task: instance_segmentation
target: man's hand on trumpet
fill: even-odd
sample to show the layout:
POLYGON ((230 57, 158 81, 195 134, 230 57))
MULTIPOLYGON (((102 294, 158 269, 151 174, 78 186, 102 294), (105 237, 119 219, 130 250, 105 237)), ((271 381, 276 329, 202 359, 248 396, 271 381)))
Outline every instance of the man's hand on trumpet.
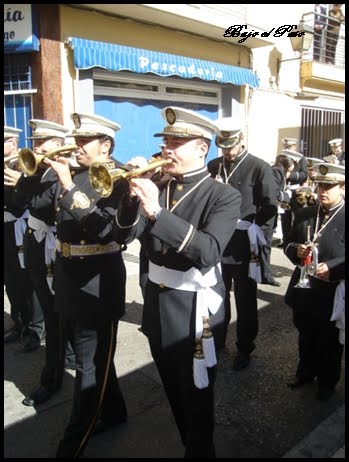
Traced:
POLYGON ((312 256, 312 247, 306 244, 299 244, 297 248, 297 257, 303 259, 305 259, 312 256))
POLYGON ((132 197, 137 196, 139 199, 142 207, 147 217, 151 218, 154 216, 154 212, 159 210, 161 208, 159 204, 159 191, 157 187, 153 181, 147 178, 133 178, 129 180, 130 190, 130 196, 132 197))
POLYGON ((69 190, 73 183, 72 177, 70 172, 69 163, 69 159, 64 157, 58 157, 57 160, 52 160, 46 157, 44 160, 44 163, 52 167, 53 170, 55 170, 58 176, 60 184, 61 184, 63 191, 69 190))
POLYGON ((6 167, 5 169, 4 167, 4 185, 14 187, 16 186, 18 181, 22 174, 23 173, 6 167))

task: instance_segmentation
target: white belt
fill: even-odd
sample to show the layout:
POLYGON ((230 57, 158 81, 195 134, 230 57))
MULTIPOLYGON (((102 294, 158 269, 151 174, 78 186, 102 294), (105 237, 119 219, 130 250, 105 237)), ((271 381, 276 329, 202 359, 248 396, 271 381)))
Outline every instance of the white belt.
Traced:
POLYGON ((51 263, 55 261, 55 239, 56 227, 47 225, 45 222, 36 218, 29 214, 28 225, 30 228, 34 229, 34 235, 36 239, 39 244, 45 237, 45 259, 46 265, 50 265, 51 263))
MULTIPOLYGON (((204 275, 196 268, 192 268, 185 272, 171 269, 157 265, 150 261, 149 264, 149 279, 156 284, 162 284, 165 286, 179 290, 197 292, 196 313, 196 338, 200 339, 203 332, 203 322, 202 317, 209 317, 209 312, 215 314, 218 310, 222 301, 222 297, 214 291, 211 287, 217 284, 216 267, 211 268, 209 272, 204 275)), ((222 271, 219 263, 217 266, 220 272, 222 271)))
MULTIPOLYGON (((247 230, 248 235, 250 243, 251 257, 249 265, 249 277, 259 283, 261 282, 261 271, 259 261, 260 246, 266 245, 266 241, 263 232, 259 226, 246 220, 238 220, 237 224, 236 229, 243 230, 247 230)), ((232 264, 232 257, 223 257, 223 263, 232 264)))
MULTIPOLYGON (((16 246, 21 248, 23 245, 23 237, 25 233, 27 226, 26 218, 27 220, 30 211, 26 210, 21 217, 17 218, 9 212, 5 211, 4 214, 4 222, 11 222, 15 220, 14 226, 16 246)), ((23 250, 18 253, 18 255, 21 268, 24 268, 23 250)))
POLYGON ((333 309, 332 315, 330 321, 336 321, 336 326, 339 330, 339 340, 341 344, 345 345, 345 281, 342 279, 336 288, 334 300, 333 309))
POLYGON ((192 268, 186 272, 170 269, 165 267, 161 267, 149 261, 149 280, 157 284, 180 290, 187 291, 196 292, 197 296, 196 301, 196 339, 202 342, 203 356, 201 360, 194 356, 193 365, 193 373, 194 383, 197 388, 206 388, 209 383, 208 379, 207 368, 217 364, 214 341, 212 335, 209 340, 202 338, 203 330, 203 318, 209 318, 209 313, 215 314, 218 310, 223 300, 211 287, 217 284, 216 267, 221 274, 221 268, 220 263, 203 276, 197 268, 192 268))

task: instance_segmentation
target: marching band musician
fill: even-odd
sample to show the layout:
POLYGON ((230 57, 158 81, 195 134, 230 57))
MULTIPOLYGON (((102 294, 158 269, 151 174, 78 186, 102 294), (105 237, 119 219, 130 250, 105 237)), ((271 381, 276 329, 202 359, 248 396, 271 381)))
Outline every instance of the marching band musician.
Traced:
POLYGON ((24 267, 23 248, 23 239, 27 224, 28 211, 25 204, 16 204, 13 199, 14 191, 14 186, 9 176, 17 178, 22 174, 18 170, 18 145, 19 135, 22 130, 12 127, 4 126, 4 224, 4 283, 10 303, 10 313, 14 325, 4 333, 4 343, 13 342, 20 338, 23 342, 23 351, 32 351, 31 344, 35 344, 38 348, 40 344, 39 338, 43 331, 43 320, 42 311, 33 289, 28 270, 24 267))
POLYGON ((329 141, 330 149, 331 147, 331 151, 325 158, 324 156, 324 161, 341 165, 345 165, 345 153, 343 150, 343 140, 340 138, 336 138, 338 139, 333 139, 329 141))
POLYGON ((114 362, 119 319, 125 314, 125 297, 126 271, 121 252, 121 246, 116 243, 111 233, 112 222, 120 198, 129 183, 121 181, 116 182, 110 197, 101 198, 92 187, 89 177, 89 167, 96 162, 101 162, 113 169, 116 164, 111 157, 114 147, 114 135, 121 128, 118 124, 97 115, 73 113, 71 117, 75 127, 70 135, 74 138, 77 148, 75 159, 79 166, 71 170, 69 166, 69 160, 63 157, 53 160, 46 158, 45 162, 57 172, 59 183, 55 197, 56 207, 57 239, 56 244, 57 252, 55 272, 55 308, 60 314, 64 327, 63 331, 72 338, 76 357, 76 376, 71 416, 57 450, 56 458, 78 458, 82 455, 91 435, 127 420, 127 411, 116 373, 114 362))
POLYGON ((172 177, 157 187, 150 178, 136 178, 131 180, 129 195, 124 196, 116 217, 114 233, 118 241, 127 243, 144 234, 149 258, 149 274, 145 290, 142 325, 142 331, 148 338, 152 355, 158 370, 185 449, 185 458, 215 458, 214 434, 214 387, 217 359, 215 350, 222 346, 224 325, 224 286, 220 269, 220 262, 225 248, 235 228, 240 212, 240 195, 238 191, 214 180, 206 169, 205 161, 214 132, 212 121, 192 111, 176 107, 167 107, 162 110, 162 115, 167 123, 162 132, 153 136, 163 136, 163 157, 173 162, 163 167, 163 171, 172 177))
POLYGON ((322 159, 311 157, 306 158, 307 163, 307 167, 308 177, 305 183, 299 188, 295 192, 295 196, 298 203, 302 206, 307 206, 312 205, 316 202, 317 198, 316 189, 316 183, 313 181, 316 175, 316 171, 314 169, 314 165, 318 163, 322 163, 323 161, 322 159))
POLYGON ((292 145, 291 148, 284 148, 281 153, 291 158, 295 162, 295 166, 291 174, 287 180, 287 189, 291 192, 290 209, 285 211, 281 216, 281 222, 283 238, 283 243, 291 229, 294 211, 295 212, 300 206, 297 201, 295 195, 295 191, 302 186, 306 181, 308 177, 307 166, 307 162, 305 157, 294 149, 296 145, 292 145))
MULTIPOLYGON (((286 190, 286 183, 294 168, 294 161, 289 157, 281 154, 276 157, 274 165, 271 166, 276 188, 276 198, 278 205, 278 214, 282 215, 290 207, 291 193, 286 190)), ((262 228, 266 242, 266 245, 262 246, 260 255, 260 259, 262 276, 262 283, 278 287, 282 285, 274 277, 272 273, 271 258, 271 253, 273 237, 274 232, 277 227, 278 215, 276 215, 263 226, 262 228)))
MULTIPOLYGON (((70 343, 66 347, 65 355, 61 355, 62 326, 59 315, 54 311, 54 291, 52 286, 55 256, 55 239, 56 233, 54 203, 54 195, 57 185, 57 174, 41 161, 34 170, 23 173, 16 184, 14 197, 17 203, 27 203, 29 207, 28 227, 24 239, 24 256, 26 266, 30 272, 30 276, 42 308, 45 322, 45 362, 41 373, 40 382, 23 400, 22 404, 29 406, 35 406, 43 403, 60 389, 63 380, 65 361, 68 367, 75 363, 74 354, 70 343)), ((61 125, 47 120, 33 119, 28 121, 33 135, 27 138, 33 140, 35 156, 46 155, 52 150, 63 146, 68 129, 61 125)))
POLYGON ((233 368, 238 371, 247 367, 250 361, 250 356, 255 347, 255 340, 258 334, 257 289, 257 283, 262 281, 259 258, 261 246, 265 244, 265 238, 261 227, 272 221, 277 212, 276 189, 271 167, 268 163, 250 153, 243 143, 244 136, 241 123, 237 127, 234 118, 223 118, 215 121, 217 127, 216 136, 216 145, 223 150, 223 156, 209 161, 208 169, 213 177, 219 175, 221 181, 240 191, 242 197, 241 212, 241 219, 224 252, 224 257, 222 263, 222 273, 226 289, 225 308, 225 327, 227 332, 231 314, 230 291, 234 279, 234 293, 236 305, 237 317, 236 329, 237 335, 237 353, 233 363, 233 368))
POLYGON ((292 275, 285 297, 285 302, 292 307, 294 324, 298 331, 299 360, 295 379, 287 385, 292 388, 298 388, 317 378, 317 400, 327 400, 332 396, 341 374, 341 360, 343 352, 342 334, 335 321, 344 315, 344 302, 342 305, 345 274, 345 202, 343 198, 345 187, 345 167, 322 162, 313 166, 317 176, 312 180, 317 184, 318 204, 297 210, 292 229, 285 245, 285 254, 294 265, 308 265, 302 273, 306 275, 308 288, 304 288, 304 282, 300 284, 300 267, 296 267, 292 275))

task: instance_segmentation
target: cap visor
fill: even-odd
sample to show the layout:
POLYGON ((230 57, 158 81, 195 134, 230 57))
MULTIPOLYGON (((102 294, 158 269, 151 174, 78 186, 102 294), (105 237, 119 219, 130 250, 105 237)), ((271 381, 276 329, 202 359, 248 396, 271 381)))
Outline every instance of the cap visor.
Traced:
POLYGON ((195 138, 204 137, 203 135, 188 135, 187 133, 175 132, 177 133, 164 132, 160 132, 162 133, 157 133, 152 136, 157 137, 168 137, 185 138, 191 139, 195 138))
POLYGON ((215 143, 217 147, 219 147, 225 149, 234 147, 239 143, 235 141, 230 140, 232 139, 226 140, 219 139, 216 137, 215 143))

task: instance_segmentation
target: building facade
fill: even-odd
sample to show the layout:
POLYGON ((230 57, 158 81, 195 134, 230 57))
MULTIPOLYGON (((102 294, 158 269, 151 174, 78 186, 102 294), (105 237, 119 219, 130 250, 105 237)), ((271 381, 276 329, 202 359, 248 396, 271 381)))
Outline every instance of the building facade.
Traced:
MULTIPOLYGON (((250 152, 272 163, 281 146, 281 139, 286 136, 299 138, 299 149, 306 155, 317 157, 326 155, 328 140, 337 137, 344 138, 344 52, 343 27, 337 48, 336 65, 314 62, 312 48, 306 52, 293 51, 288 33, 294 31, 303 17, 309 23, 314 21, 313 5, 189 5, 124 5, 90 4, 22 5, 6 4, 5 9, 5 31, 9 33, 5 46, 5 74, 4 103, 5 123, 29 130, 26 121, 29 117, 46 118, 71 127, 70 112, 94 112, 118 122, 122 128, 116 135, 116 157, 124 162, 135 155, 149 156, 159 150, 154 134, 164 125, 159 110, 168 105, 176 105, 195 110, 212 119, 223 116, 232 116, 246 127, 246 138, 250 152), (23 7, 31 7, 33 49, 25 49, 11 43, 11 19, 23 7)), ((211 146, 209 159, 219 154, 215 146, 211 146)))

